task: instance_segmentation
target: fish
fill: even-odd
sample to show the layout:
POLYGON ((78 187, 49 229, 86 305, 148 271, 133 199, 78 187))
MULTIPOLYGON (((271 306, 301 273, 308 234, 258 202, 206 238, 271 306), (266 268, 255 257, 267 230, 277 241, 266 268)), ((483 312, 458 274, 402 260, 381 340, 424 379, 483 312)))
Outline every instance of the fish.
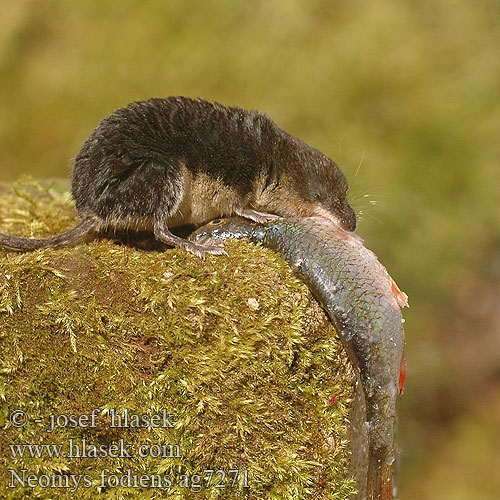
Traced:
POLYGON ((408 305, 408 296, 402 292, 373 252, 365 247, 362 239, 355 233, 346 231, 332 221, 320 216, 299 218, 279 218, 263 223, 254 223, 242 218, 217 219, 196 230, 190 237, 199 242, 213 238, 225 240, 246 238, 273 250, 287 262, 298 277, 305 283, 322 306, 336 329, 352 363, 358 368, 366 405, 366 421, 368 441, 368 468, 366 476, 366 491, 368 500, 390 500, 392 496, 392 467, 397 451, 395 442, 397 397, 403 393, 406 375, 405 342, 401 308, 408 305))

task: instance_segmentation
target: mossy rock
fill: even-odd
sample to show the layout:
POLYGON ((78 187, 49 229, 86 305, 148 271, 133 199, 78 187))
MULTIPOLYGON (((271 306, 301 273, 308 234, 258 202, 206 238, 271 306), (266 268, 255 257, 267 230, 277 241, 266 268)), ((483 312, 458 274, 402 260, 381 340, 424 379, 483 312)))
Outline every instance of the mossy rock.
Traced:
MULTIPOLYGON (((293 276, 287 264, 270 251, 243 241, 227 243, 228 256, 199 259, 181 250, 151 251, 105 237, 70 249, 51 249, 24 254, 0 250, 0 484, 3 499, 63 498, 280 499, 347 499, 354 493, 355 483, 349 473, 348 421, 356 378, 331 324, 304 284, 293 276), (111 428, 111 409, 152 417, 165 411, 171 415, 165 427, 133 428, 111 428), (13 458, 12 444, 61 444, 61 457, 25 457, 13 458), (94 408, 96 417, 50 431, 50 415, 91 415, 94 408), (84 438, 92 455, 92 444, 101 447, 97 457, 68 458, 69 440, 81 446, 84 438), (115 475, 107 487, 100 487, 104 470, 107 478, 113 474, 141 482, 115 487, 115 475), (17 428, 8 421, 14 409, 25 411, 29 422, 17 428), (104 457, 122 439, 132 457, 104 457), (32 476, 22 488, 19 479, 23 469, 32 476), (223 482, 221 472, 215 472, 209 487, 207 470, 227 472, 223 482), (203 476, 201 491, 197 491, 198 475, 203 476), (81 477, 78 489, 72 491, 76 477, 81 477)), ((24 178, 13 186, 0 188, 0 231, 32 236, 48 236, 72 227, 77 220, 65 183, 38 183, 24 178)))

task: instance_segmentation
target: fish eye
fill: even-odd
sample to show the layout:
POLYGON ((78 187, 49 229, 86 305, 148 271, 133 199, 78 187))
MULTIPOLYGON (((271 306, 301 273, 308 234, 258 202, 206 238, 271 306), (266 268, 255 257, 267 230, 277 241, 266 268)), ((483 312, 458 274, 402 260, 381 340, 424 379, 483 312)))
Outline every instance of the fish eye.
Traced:
POLYGON ((207 226, 217 226, 222 224, 225 223, 226 219, 222 218, 216 218, 218 219, 214 219, 207 224, 207 226))

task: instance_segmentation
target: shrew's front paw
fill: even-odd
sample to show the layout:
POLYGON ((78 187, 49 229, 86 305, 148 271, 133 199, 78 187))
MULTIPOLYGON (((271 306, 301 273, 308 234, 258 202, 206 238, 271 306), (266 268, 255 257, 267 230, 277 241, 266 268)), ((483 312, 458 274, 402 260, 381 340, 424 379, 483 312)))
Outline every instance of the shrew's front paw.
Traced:
POLYGON ((276 220, 280 218, 278 215, 267 213, 259 212, 255 210, 251 209, 240 209, 236 211, 237 215, 247 218, 255 222, 260 223, 264 223, 276 220))

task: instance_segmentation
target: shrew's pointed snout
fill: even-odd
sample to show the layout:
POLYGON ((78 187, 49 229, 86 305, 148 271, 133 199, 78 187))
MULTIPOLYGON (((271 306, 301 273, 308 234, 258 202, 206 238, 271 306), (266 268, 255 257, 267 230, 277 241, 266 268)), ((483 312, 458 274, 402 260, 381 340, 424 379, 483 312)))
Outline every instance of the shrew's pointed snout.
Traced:
POLYGON ((357 222, 355 213, 348 203, 346 202, 340 222, 343 229, 347 231, 352 231, 356 230, 357 222))

